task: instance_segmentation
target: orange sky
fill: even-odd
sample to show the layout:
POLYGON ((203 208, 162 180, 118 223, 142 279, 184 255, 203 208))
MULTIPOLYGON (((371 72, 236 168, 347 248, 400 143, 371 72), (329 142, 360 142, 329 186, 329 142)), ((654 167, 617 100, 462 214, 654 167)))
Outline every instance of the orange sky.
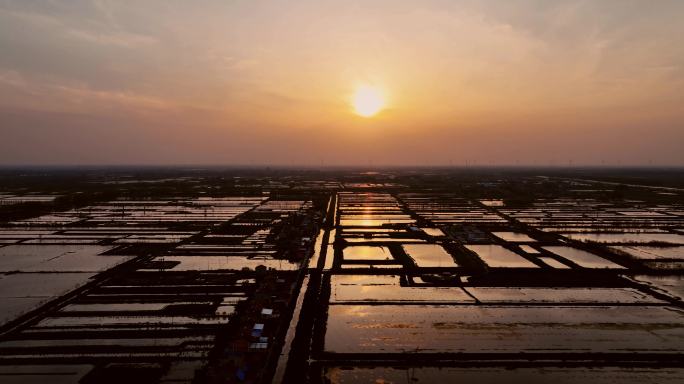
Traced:
POLYGON ((684 34, 684 2, 675 0, 533 1, 225 1, 105 1, 33 2, 17 0, 0 2, 0 164, 277 164, 281 165, 402 164, 568 164, 653 164, 684 165, 684 45, 679 41, 684 34), (377 86, 387 95, 387 107, 373 118, 363 118, 353 113, 349 100, 357 87, 366 84, 377 86))

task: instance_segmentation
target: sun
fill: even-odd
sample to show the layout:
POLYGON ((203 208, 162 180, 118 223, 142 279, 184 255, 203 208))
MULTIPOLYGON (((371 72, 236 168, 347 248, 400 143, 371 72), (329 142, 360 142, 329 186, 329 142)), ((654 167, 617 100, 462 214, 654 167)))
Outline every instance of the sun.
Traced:
POLYGON ((352 105, 356 114, 365 117, 371 117, 377 114, 385 105, 385 100, 382 92, 377 88, 367 85, 363 85, 358 88, 354 94, 352 100, 352 105))

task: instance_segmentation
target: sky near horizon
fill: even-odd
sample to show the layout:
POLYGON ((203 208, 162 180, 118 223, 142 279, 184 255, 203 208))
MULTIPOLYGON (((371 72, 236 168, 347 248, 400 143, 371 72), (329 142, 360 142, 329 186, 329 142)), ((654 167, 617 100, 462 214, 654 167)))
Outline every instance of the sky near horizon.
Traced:
POLYGON ((589 0, 585 1, 509 0, 349 1, 111 0, 0 0, 0 164, 219 164, 330 165, 563 164, 684 165, 684 0, 589 0), (356 88, 370 85, 383 91, 386 105, 376 116, 364 117, 354 113, 350 104, 356 88))

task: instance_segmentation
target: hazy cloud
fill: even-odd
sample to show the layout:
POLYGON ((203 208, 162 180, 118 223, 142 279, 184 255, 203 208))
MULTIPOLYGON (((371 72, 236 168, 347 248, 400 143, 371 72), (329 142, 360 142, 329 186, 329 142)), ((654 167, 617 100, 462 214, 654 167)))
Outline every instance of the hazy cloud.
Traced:
POLYGON ((447 163, 467 159, 485 162, 546 162, 551 157, 574 159, 575 164, 600 162, 684 164, 684 114, 680 104, 684 97, 684 46, 678 40, 684 33, 684 1, 609 0, 599 1, 492 0, 372 1, 262 1, 76 0, 72 1, 0 0, 0 163, 220 162, 245 163, 307 162, 318 165, 323 157, 327 163, 447 163), (356 84, 373 82, 387 89, 390 106, 379 117, 365 121, 349 113, 348 98, 356 84), (70 138, 52 150, 43 137, 70 138))

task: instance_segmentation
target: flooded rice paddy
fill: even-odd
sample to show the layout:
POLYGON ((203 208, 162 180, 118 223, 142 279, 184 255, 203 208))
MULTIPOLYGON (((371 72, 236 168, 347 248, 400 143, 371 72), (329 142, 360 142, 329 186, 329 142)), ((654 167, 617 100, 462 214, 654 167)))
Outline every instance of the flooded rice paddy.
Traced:
POLYGON ((532 368, 521 367, 513 368, 509 366, 499 367, 412 367, 405 368, 397 367, 353 367, 343 366, 328 368, 325 373, 325 378, 332 384, 385 383, 402 383, 406 382, 427 383, 459 383, 474 382, 484 384, 496 384, 505 382, 538 384, 555 383, 560 384, 583 383, 610 384, 614 383, 639 384, 671 384, 678 383, 683 373, 681 368, 666 368, 662 369, 644 368, 593 367, 589 368, 554 367, 532 368))
POLYGON ((489 267, 496 268, 538 268, 538 266, 517 254, 499 245, 466 245, 466 247, 477 254, 489 267))
POLYGON ((452 267, 457 265, 455 261, 451 255, 439 245, 431 244, 407 244, 402 246, 407 255, 415 262, 418 267, 452 267))
MULTIPOLYGON (((522 181, 530 196, 510 196, 509 185, 495 177, 482 182, 464 179, 442 188, 442 180, 420 186, 414 180, 431 176, 352 172, 338 179, 279 176, 222 179, 215 187, 230 183, 231 193, 202 190, 197 178, 151 180, 136 177, 114 180, 123 195, 11 219, 0 224, 0 381, 74 383, 125 382, 135 378, 152 383, 228 382, 243 377, 246 382, 306 383, 449 382, 672 383, 684 381, 684 314, 683 205, 671 195, 620 200, 604 198, 606 191, 589 184, 532 177, 522 181), (545 183, 557 183, 558 198, 535 195, 545 183), (165 191, 154 196, 128 193, 140 184, 165 191), (165 183, 181 183, 183 193, 171 194, 165 183)), ((0 193, 5 208, 28 203, 53 204, 62 193, 9 191, 0 193)))
POLYGON ((391 305, 330 305, 325 345, 327 352, 342 353, 513 353, 531 352, 556 353, 583 352, 666 353, 680 348, 684 337, 684 325, 680 322, 684 312, 676 309, 644 307, 580 307, 556 307, 456 306, 428 305, 406 311, 404 307, 391 305))

